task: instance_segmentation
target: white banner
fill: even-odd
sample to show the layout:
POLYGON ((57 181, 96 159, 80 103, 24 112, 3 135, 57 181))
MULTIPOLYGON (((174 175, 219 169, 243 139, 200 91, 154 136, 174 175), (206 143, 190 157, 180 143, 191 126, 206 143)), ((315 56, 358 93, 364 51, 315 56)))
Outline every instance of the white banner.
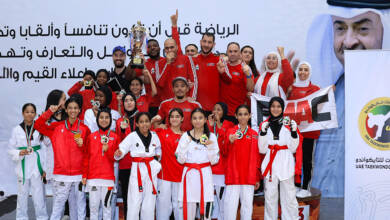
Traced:
POLYGON ((382 220, 389 219, 390 207, 390 112, 390 96, 389 90, 390 74, 389 70, 390 62, 390 51, 347 51, 345 54, 345 83, 345 121, 346 128, 345 149, 345 219, 358 220, 365 220, 369 219, 382 220))
MULTIPOLYGON (((295 100, 285 100, 284 116, 287 116, 296 121, 301 132, 306 132, 334 128, 338 126, 335 100, 333 90, 331 86, 320 90, 304 98, 295 100)), ((269 116, 269 101, 272 98, 253 93, 251 97, 251 110, 252 116, 251 121, 253 129, 258 130, 259 124, 269 116)))

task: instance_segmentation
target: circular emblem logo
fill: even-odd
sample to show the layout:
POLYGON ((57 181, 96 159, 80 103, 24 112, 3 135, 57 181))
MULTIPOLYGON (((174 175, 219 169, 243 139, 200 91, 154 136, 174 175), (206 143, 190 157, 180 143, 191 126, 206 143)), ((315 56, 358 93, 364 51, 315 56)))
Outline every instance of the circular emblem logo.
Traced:
POLYGON ((390 150, 390 97, 380 97, 372 100, 364 106, 360 113, 359 118, 359 128, 361 136, 366 143, 370 146, 376 149, 381 150, 390 150))

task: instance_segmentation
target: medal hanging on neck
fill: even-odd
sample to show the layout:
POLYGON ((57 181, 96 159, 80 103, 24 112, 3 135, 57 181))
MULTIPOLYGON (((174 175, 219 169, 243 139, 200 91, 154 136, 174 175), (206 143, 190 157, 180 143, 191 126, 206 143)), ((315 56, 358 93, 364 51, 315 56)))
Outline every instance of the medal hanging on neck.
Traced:
POLYGON ((31 145, 32 145, 31 143, 31 139, 33 132, 34 124, 34 120, 33 122, 30 130, 28 133, 27 127, 25 124, 24 129, 26 135, 27 145, 27 150, 30 155, 33 151, 33 149, 31 145))
POLYGON ((102 149, 102 156, 104 156, 104 152, 107 151, 108 147, 109 140, 109 136, 111 131, 110 129, 107 134, 108 135, 102 134, 104 135, 100 134, 100 130, 99 133, 101 139, 102 149))
POLYGON ((238 130, 236 131, 237 139, 242 139, 245 134, 247 133, 248 129, 248 124, 246 127, 244 131, 245 132, 242 132, 240 127, 238 124, 238 130))
POLYGON ((81 138, 81 133, 79 129, 80 121, 81 120, 78 120, 77 129, 76 131, 70 130, 66 119, 65 121, 65 125, 66 129, 70 131, 70 132, 74 134, 74 138, 75 140, 79 138, 81 138))

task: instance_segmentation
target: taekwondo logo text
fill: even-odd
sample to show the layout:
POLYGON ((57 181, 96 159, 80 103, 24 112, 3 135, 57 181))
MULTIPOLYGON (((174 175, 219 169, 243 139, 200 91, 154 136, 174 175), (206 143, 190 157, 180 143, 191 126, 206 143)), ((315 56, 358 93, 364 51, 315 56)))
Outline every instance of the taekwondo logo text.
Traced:
POLYGON ((359 118, 359 128, 361 136, 366 143, 372 147, 379 150, 390 150, 390 97, 380 97, 372 100, 364 106, 360 113, 359 118))

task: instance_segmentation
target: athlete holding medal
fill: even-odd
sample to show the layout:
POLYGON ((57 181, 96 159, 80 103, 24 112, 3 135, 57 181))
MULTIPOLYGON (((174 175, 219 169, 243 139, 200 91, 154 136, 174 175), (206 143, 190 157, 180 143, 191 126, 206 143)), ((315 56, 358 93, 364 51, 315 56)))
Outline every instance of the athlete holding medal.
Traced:
POLYGON ((239 201, 240 201, 241 205, 240 215, 241 219, 248 220, 252 218, 253 200, 254 190, 259 187, 260 173, 259 174, 260 162, 260 156, 258 148, 258 136, 257 132, 250 128, 248 124, 250 117, 250 111, 248 105, 241 105, 236 108, 235 114, 239 124, 227 130, 225 142, 223 147, 223 151, 227 156, 225 180, 226 188, 226 192, 225 197, 230 199, 224 199, 224 220, 231 220, 236 219, 237 210, 239 201))

